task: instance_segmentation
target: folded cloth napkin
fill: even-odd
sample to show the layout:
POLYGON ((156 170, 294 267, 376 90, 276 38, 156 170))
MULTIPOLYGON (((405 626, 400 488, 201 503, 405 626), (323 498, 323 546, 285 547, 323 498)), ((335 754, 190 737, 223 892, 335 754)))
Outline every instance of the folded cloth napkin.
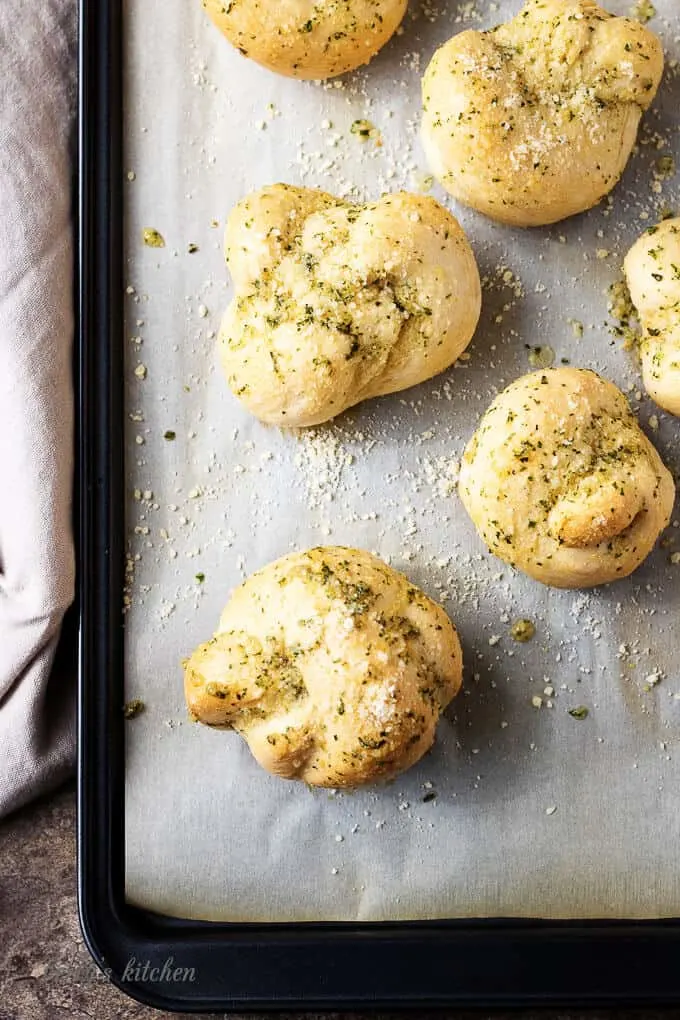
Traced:
POLYGON ((0 816, 61 781, 73 766, 75 742, 75 679, 52 671, 62 618, 74 595, 74 562, 71 523, 73 452, 73 423, 71 358, 73 331, 72 134, 75 105, 76 57, 76 0, 0 0, 0 816))

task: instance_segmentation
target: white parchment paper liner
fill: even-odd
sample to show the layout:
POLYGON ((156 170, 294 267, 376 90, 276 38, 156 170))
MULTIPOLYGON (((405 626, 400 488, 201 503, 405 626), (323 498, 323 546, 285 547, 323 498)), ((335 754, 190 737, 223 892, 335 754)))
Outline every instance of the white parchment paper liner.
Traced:
MULTIPOLYGON (((245 414, 229 393, 217 367, 213 338, 230 292, 221 252, 224 221, 231 206, 249 189, 281 179, 363 198, 404 187, 427 187, 427 171, 417 138, 420 76, 437 45, 462 28, 489 26, 517 12, 520 0, 412 6, 403 31, 367 69, 326 85, 287 81, 241 58, 207 22, 198 3, 126 0, 126 104, 127 292, 129 533, 134 572, 127 622, 127 696, 143 698, 147 710, 127 725, 126 884, 131 902, 181 917, 265 920, 434 918, 446 916, 645 917, 680 914, 680 633, 680 566, 670 562, 680 531, 630 580, 590 593, 550 592, 488 556, 454 493, 457 462, 479 416, 498 389, 530 368, 527 346, 549 344, 559 361, 595 368, 629 391, 640 418, 678 476, 680 426, 641 395, 635 359, 608 332, 607 289, 620 275, 622 258, 632 241, 667 208, 680 211, 678 179, 658 180, 657 159, 680 152, 677 123, 680 81, 672 66, 641 132, 642 144, 609 204, 553 228, 521 232, 503 228, 449 202, 436 185, 431 192, 452 207, 468 232, 486 280, 483 317, 468 360, 418 389, 360 407, 329 426, 301 436, 263 427, 245 414), (466 661, 465 689, 442 721, 436 746, 421 764, 389 786, 352 794, 317 792, 264 775, 237 736, 187 722, 179 661, 212 633, 230 589, 254 569, 290 550, 322 543, 352 544, 376 551, 444 604, 461 632, 466 661), (519 616, 534 620, 538 634, 528 646, 512 642, 508 626, 519 616), (349 128, 360 117, 377 126, 382 143, 362 142, 349 128), (159 229, 167 247, 143 247, 143 227, 159 229), (591 710, 583 722, 567 714, 577 704, 591 710)), ((669 62, 680 56, 680 17, 675 0, 655 0, 658 13, 649 25, 662 36, 669 62)), ((610 10, 626 14, 630 3, 610 0, 610 10)))

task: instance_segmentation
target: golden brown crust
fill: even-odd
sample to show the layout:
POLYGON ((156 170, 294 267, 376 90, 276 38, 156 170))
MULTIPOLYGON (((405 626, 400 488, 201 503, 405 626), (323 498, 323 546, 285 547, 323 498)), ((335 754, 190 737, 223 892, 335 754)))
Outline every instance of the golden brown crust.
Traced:
POLYGON ((241 53, 273 71, 296 78, 321 80, 339 75, 369 62, 394 34, 402 20, 408 0, 270 0, 202 0, 202 5, 218 28, 241 53))
POLYGON ((673 479, 637 422, 622 392, 590 370, 559 368, 534 372, 515 381, 498 396, 484 416, 464 455, 459 484, 460 497, 491 552, 545 584, 566 588, 586 587, 606 583, 627 576, 641 564, 670 520, 675 494, 673 479))
POLYGON ((226 255, 236 292, 219 332, 222 362, 229 385, 249 411, 265 422, 290 427, 321 424, 362 400, 411 387, 441 372, 456 360, 472 338, 481 309, 481 287, 475 259, 464 233, 454 217, 432 198, 401 192, 362 206, 348 204, 320 191, 277 184, 247 196, 231 213, 226 232, 226 255))
POLYGON ((466 31, 455 36, 436 52, 423 78, 423 142, 432 171, 456 198, 498 221, 524 227, 552 223, 592 207, 613 188, 621 176, 633 148, 640 118, 655 96, 663 72, 663 54, 659 38, 637 21, 610 15, 591 0, 529 0, 514 19, 488 32, 466 31))
POLYGON ((413 765, 431 746, 440 714, 462 685, 462 654, 456 631, 443 610, 400 574, 366 551, 328 546, 288 555, 259 571, 233 592, 213 639, 196 650, 185 665, 185 692, 189 709, 197 719, 209 725, 233 728, 243 735, 260 765, 275 775, 327 787, 351 787, 388 778, 413 765))
POLYGON ((637 310, 643 332, 640 351, 645 387, 650 396, 662 407, 674 415, 680 416, 680 218, 665 221, 647 231, 634 245, 625 260, 625 273, 632 300, 637 310))

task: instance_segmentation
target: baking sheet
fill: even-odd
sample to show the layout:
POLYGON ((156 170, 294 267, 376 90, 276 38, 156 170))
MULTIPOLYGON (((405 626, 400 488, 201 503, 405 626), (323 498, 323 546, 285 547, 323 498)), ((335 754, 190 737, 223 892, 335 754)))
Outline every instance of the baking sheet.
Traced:
MULTIPOLYGON (((206 20, 198 3, 126 0, 126 337, 128 524, 127 699, 142 698, 146 710, 127 724, 126 889, 130 902, 181 917, 239 920, 382 919, 485 916, 646 917, 680 915, 680 634, 680 581, 678 513, 661 546, 631 579, 595 591, 570 593, 544 589, 487 554, 454 493, 459 457, 483 410, 499 389, 531 368, 529 346, 550 344, 557 358, 600 371, 627 391, 646 428, 678 479, 680 425, 641 395, 638 366, 610 331, 606 289, 620 277, 623 256, 634 239, 667 209, 680 210, 679 178, 659 172, 659 157, 680 154, 678 133, 680 21, 676 0, 657 0, 651 27, 662 36, 670 67, 623 182, 598 210, 550 228, 526 232, 500 227, 450 201, 436 184, 430 192, 454 210, 468 232, 484 277, 484 310, 468 359, 419 388, 361 406, 324 428, 288 434, 253 421, 229 394, 217 364, 214 337, 231 292, 221 252, 225 215, 245 191, 280 179, 362 199, 402 187, 417 190, 431 186, 417 137, 420 76, 437 45, 464 27, 488 27, 516 12, 520 2, 412 3, 402 31, 368 68, 324 85, 282 79, 241 58, 206 20), (375 551, 443 604, 459 628, 465 655, 465 687, 441 723, 436 747, 419 765, 390 785, 352 793, 317 791, 271 778, 257 767, 240 738, 187 721, 179 661, 211 634, 231 588, 257 568, 293 549, 324 543, 357 545, 375 551), (519 617, 534 620, 537 636, 526 646, 511 641, 509 627, 519 617), (358 118, 370 119, 380 135, 364 143, 349 129, 358 118), (156 228, 167 241, 162 250, 142 246, 141 231, 156 228), (568 711, 584 704, 588 718, 577 721, 568 711)), ((629 1, 609 0, 612 12, 627 13, 629 1)))

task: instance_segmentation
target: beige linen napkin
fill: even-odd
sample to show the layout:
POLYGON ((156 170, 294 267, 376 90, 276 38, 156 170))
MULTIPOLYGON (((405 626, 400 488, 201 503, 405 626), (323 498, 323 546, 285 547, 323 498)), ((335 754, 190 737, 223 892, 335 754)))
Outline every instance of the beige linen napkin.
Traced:
POLYGON ((73 243, 71 217, 72 136, 76 73, 76 0, 43 0, 39 3, 5 0, 0 3, 0 816, 61 781, 73 764, 75 740, 74 677, 62 678, 52 667, 63 615, 73 598, 74 562, 71 530, 72 430, 73 243))

